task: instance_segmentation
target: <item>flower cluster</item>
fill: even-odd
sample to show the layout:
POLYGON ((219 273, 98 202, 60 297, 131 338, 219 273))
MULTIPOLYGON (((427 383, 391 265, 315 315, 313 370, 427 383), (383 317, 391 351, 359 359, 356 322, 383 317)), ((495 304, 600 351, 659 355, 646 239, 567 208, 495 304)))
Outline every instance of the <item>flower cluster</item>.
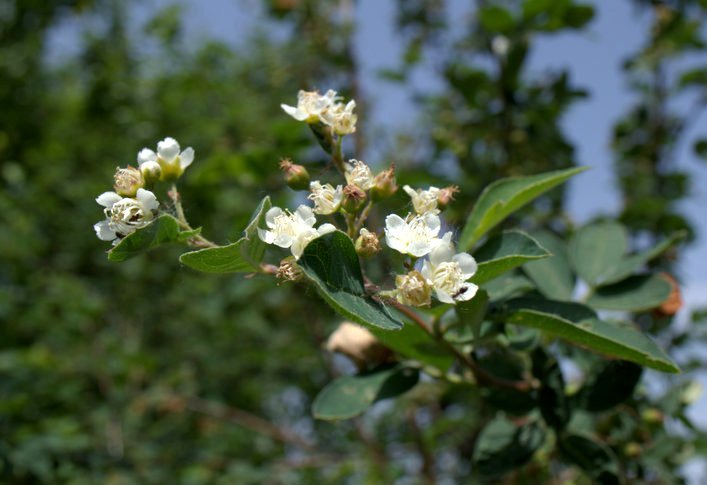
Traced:
POLYGON ((114 177, 114 191, 102 193, 95 201, 103 207, 106 219, 95 224, 94 229, 99 239, 117 244, 121 239, 152 222, 157 215, 159 204, 155 195, 151 190, 157 181, 173 181, 179 178, 183 172, 192 162, 194 157, 194 150, 190 147, 182 151, 177 141, 168 137, 158 143, 156 152, 147 148, 142 149, 137 155, 138 167, 117 168, 114 177))
POLYGON ((343 99, 333 90, 328 90, 324 95, 320 95, 318 91, 306 91, 300 90, 298 94, 297 106, 281 104, 282 109, 296 120, 312 124, 321 123, 329 127, 338 135, 342 136, 354 133, 356 129, 357 115, 353 112, 357 104, 352 100, 345 104, 339 101, 343 99))

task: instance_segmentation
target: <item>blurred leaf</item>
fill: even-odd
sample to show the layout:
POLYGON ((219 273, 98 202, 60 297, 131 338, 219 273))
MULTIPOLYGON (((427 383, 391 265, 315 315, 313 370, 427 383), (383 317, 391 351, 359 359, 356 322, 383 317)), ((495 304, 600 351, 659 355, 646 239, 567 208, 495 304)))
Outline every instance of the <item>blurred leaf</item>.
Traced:
MULTIPOLYGON (((506 347, 496 346, 489 351, 475 357, 479 366, 486 370, 492 375, 511 381, 519 381, 524 379, 526 371, 523 358, 506 347)), ((481 388, 481 396, 490 406, 516 416, 526 415, 537 407, 533 393, 490 386, 481 388)))
POLYGON ((131 258, 164 244, 185 241, 189 238, 199 234, 200 229, 196 229, 192 231, 181 231, 178 221, 172 216, 164 213, 148 225, 139 229, 125 237, 115 246, 108 253, 108 259, 117 262, 121 262, 131 258))
POLYGON ((317 238, 308 244, 298 262, 305 274, 315 285, 324 299, 334 309, 346 318, 368 327, 378 327, 389 330, 396 330, 402 327, 402 323, 393 317, 383 304, 366 295, 359 261, 352 241, 347 235, 338 231, 317 238))
POLYGON ((618 475, 618 465, 615 456, 611 450, 596 439, 576 434, 569 434, 561 437, 559 441, 558 446, 563 456, 569 461, 575 464, 596 481, 596 483, 610 485, 619 485, 621 482, 618 475))
POLYGON ((684 240, 686 236, 686 232, 677 232, 651 249, 626 257, 619 262, 603 279, 603 284, 609 284, 618 282, 635 273, 650 261, 656 258, 675 245, 684 240))
POLYGON ((545 440, 545 432, 537 423, 533 422, 520 426, 516 426, 510 421, 499 417, 488 423, 481 432, 477 439, 473 456, 473 466, 482 477, 498 477, 529 462, 533 455, 543 444, 545 440))
POLYGON ((210 273, 251 272, 256 271, 264 255, 266 245, 259 237, 256 229, 264 224, 265 215, 271 207, 270 197, 265 197, 256 209, 250 222, 244 232, 244 236, 236 242, 226 246, 207 248, 182 254, 179 259, 181 263, 196 270, 210 273))
POLYGON ((598 288, 589 298, 586 303, 595 308, 600 309, 630 311, 639 311, 651 309, 659 306, 669 297, 672 290, 671 285, 663 278, 657 275, 644 275, 631 277, 619 283, 598 288))
POLYGON ((620 360, 605 362, 602 367, 590 376, 590 382, 584 385, 577 399, 582 408, 592 412, 598 412, 607 410, 630 398, 633 394, 635 387, 640 381, 642 373, 642 368, 634 363, 620 360))
POLYGON ((626 359, 665 372, 678 373, 679 369, 658 345, 646 335, 631 326, 598 320, 593 310, 580 304, 528 298, 518 298, 505 303, 508 313, 507 322, 537 328, 557 337, 567 340, 575 344, 612 356, 626 359))
POLYGON ((561 369, 556 359, 550 355, 543 349, 537 347, 532 354, 532 363, 533 375, 542 383, 537 395, 538 403, 541 413, 547 424, 557 430, 562 430, 570 420, 572 414, 568 396, 565 391, 565 383, 561 369))
POLYGON ((614 222, 602 222, 584 226, 575 233, 569 242, 569 253, 570 261, 580 277, 591 286, 597 286, 620 262, 627 250, 628 242, 628 236, 624 227, 614 222))
POLYGON ((480 335, 480 327, 485 317, 489 299, 487 292, 480 288, 472 300, 456 302, 455 309, 458 321, 452 328, 452 336, 460 334, 466 335, 471 334, 476 340, 480 335))
POLYGON ((470 281, 477 284, 481 284, 493 279, 510 270, 527 262, 548 257, 550 253, 541 246, 531 237, 521 231, 507 231, 491 238, 475 251, 474 256, 478 264, 478 270, 470 281))
POLYGON ((312 413, 315 418, 325 420, 335 420, 348 419, 359 415, 366 411, 373 403, 385 399, 399 396, 417 384, 419 377, 418 371, 401 365, 394 366, 375 370, 367 373, 337 378, 326 386, 317 396, 312 405, 312 413))
POLYGON ((526 177, 515 177, 498 180, 487 187, 480 196, 466 222, 459 240, 459 248, 464 251, 468 251, 481 237, 511 214, 531 201, 575 175, 584 171, 585 167, 570 168, 526 177))
POLYGON ((531 234, 544 247, 553 254, 541 261, 533 261, 524 265, 523 270, 534 282, 542 294, 549 298, 566 301, 572 300, 575 286, 575 278, 570 267, 566 243, 549 231, 536 231, 531 234))
POLYGON ((480 23, 484 29, 492 33, 507 33, 512 30, 515 24, 515 20, 510 12, 504 8, 498 5, 494 5, 486 7, 480 8, 478 12, 478 18, 480 23))
POLYGON ((535 288, 532 282, 524 276, 516 272, 510 272, 480 286, 488 292, 491 301, 496 301, 504 299, 524 293, 535 288))

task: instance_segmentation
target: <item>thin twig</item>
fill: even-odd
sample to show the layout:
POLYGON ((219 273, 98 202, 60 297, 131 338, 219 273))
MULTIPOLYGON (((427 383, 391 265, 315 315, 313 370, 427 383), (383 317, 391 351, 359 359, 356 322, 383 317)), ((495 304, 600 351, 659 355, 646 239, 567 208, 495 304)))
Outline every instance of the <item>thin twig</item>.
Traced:
MULTIPOLYGON (((180 193, 178 192, 176 184, 172 184, 171 190, 168 191, 168 195, 174 204, 176 216, 181 228, 187 231, 192 231, 194 230, 187 220, 182 206, 180 193)), ((187 243, 193 247, 206 248, 217 247, 218 245, 198 234, 188 239, 187 243)))

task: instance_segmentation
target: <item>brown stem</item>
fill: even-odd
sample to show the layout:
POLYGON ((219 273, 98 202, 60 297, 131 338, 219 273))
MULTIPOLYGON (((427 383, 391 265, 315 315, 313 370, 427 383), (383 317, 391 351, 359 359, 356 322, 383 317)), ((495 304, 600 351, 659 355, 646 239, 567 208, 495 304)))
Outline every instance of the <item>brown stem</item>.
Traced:
POLYGON ((470 370, 479 384, 514 390, 524 392, 528 392, 534 387, 533 383, 526 381, 512 381, 501 378, 490 373, 482 367, 477 364, 471 357, 460 351, 456 347, 446 340, 440 335, 435 334, 419 316, 418 314, 406 306, 393 299, 387 299, 386 302, 394 307, 410 319, 417 325, 446 348, 451 353, 463 364, 470 370))

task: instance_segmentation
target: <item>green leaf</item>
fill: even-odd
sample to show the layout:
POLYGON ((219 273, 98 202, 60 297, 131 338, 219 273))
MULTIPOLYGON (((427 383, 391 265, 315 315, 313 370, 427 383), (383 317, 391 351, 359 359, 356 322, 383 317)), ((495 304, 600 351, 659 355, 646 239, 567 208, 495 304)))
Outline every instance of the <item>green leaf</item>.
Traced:
POLYGON ((619 283, 598 288, 587 300, 587 304, 595 308, 600 309, 630 311, 634 312, 651 309, 660 306, 670 295, 672 288, 668 282, 658 275, 643 275, 630 277, 619 283))
POLYGON ((542 194, 562 183, 571 177, 585 170, 585 166, 556 171, 525 177, 515 177, 498 180, 487 187, 481 195, 468 218, 459 241, 459 248, 464 251, 468 251, 481 237, 511 214, 542 194))
POLYGON ((607 322, 599 320, 593 310, 581 304, 527 298, 518 298, 505 303, 508 313, 507 322, 539 329, 547 333, 581 346, 608 355, 632 361, 642 365, 666 372, 676 373, 680 370, 654 341, 631 325, 617 322, 607 322))
POLYGON ((535 288, 532 282, 524 276, 515 272, 510 272, 480 286, 488 292, 491 301, 496 301, 504 299, 524 293, 535 288))
POLYGON ((591 286, 595 286, 601 283, 606 276, 619 264, 627 250, 628 244, 628 236, 624 227, 614 222, 602 222, 585 226, 578 230, 570 240, 569 249, 570 261, 580 277, 591 286))
POLYGON ((325 420, 337 420, 348 419, 362 414, 375 402, 400 395, 416 385, 419 378, 418 370, 398 365, 394 365, 362 374, 337 378, 326 386, 316 397, 312 406, 312 413, 315 418, 325 420))
POLYGON ((135 231, 125 237, 115 246, 108 253, 108 259, 112 261, 121 262, 136 256, 156 247, 163 244, 175 242, 181 242, 199 233, 199 229, 191 231, 181 231, 178 221, 172 216, 164 213, 148 225, 135 231))
MULTIPOLYGON (((490 351, 476 357, 477 364, 492 375, 511 381, 520 381, 524 379, 526 373, 523 359, 516 353, 505 347, 498 346, 490 348, 490 351)), ((484 401, 495 408, 517 416, 524 415, 536 408, 536 403, 532 393, 490 386, 481 389, 481 395, 484 401)))
POLYGON ((541 293, 548 298, 566 301, 572 300, 575 286, 575 278, 569 264, 567 247, 565 242, 549 231, 536 231, 531 234, 542 246, 552 253, 550 257, 537 261, 531 261, 523 266, 523 270, 533 281, 541 293))
POLYGON ((480 336, 481 325, 485 317, 489 300, 488 293, 480 288, 472 300, 456 302, 455 309, 458 321, 448 331, 445 336, 450 341, 460 341, 459 337, 467 336, 471 334, 474 340, 478 340, 480 336))
POLYGON ((506 272, 527 262, 548 257, 550 253, 531 237, 522 231, 506 231, 490 239, 475 251, 474 256, 478 264, 478 270, 471 280, 474 284, 482 284, 499 276, 506 272))
POLYGON ((536 348, 532 354, 532 363, 533 375, 542 383, 537 394, 538 405, 545 422, 550 426, 559 431, 563 429, 570 420, 572 414, 569 399, 565 392, 565 384, 563 375, 557 360, 541 348, 536 348))
POLYGON ((545 432, 537 423, 533 422, 518 427, 508 420, 500 417, 488 423, 481 432, 476 442, 474 449, 473 459, 474 467, 482 477, 498 477, 529 462, 533 455, 543 444, 545 440, 545 432))
POLYGON ((577 398, 579 403, 582 408, 592 412, 599 412, 607 410, 630 398, 633 394, 635 387, 640 381, 642 373, 642 368, 634 363, 622 360, 608 361, 592 375, 591 381, 584 385, 577 398))
POLYGON ((638 271, 650 261, 659 256, 666 251, 683 240, 687 235, 684 231, 680 231, 650 249, 627 257, 621 260, 604 278, 602 284, 609 284, 618 282, 632 275, 638 271))
POLYGON ((559 449, 565 459, 570 462, 573 463, 583 470, 599 484, 614 485, 618 485, 621 483, 618 477, 618 467, 616 458, 611 450, 595 438, 587 437, 577 434, 569 434, 561 437, 558 444, 559 449))
POLYGON ((479 9, 478 16, 479 21, 483 28, 492 33, 504 33, 509 31, 515 26, 515 21, 511 13, 503 7, 496 5, 491 6, 479 9))
POLYGON ((250 222, 244 232, 244 237, 229 245, 203 249, 185 253, 180 256, 180 263, 202 272, 214 273, 251 272, 256 271, 264 255, 266 244, 258 237, 257 228, 264 224, 265 213, 272 207, 270 199, 267 195, 260 203, 254 213, 250 222))
POLYGON ((308 244, 299 260, 299 264, 305 274, 315 285, 324 299, 335 310, 346 318, 370 328, 377 327, 389 330, 398 330, 404 325, 395 318, 381 302, 366 295, 359 260, 353 243, 347 235, 338 231, 317 238, 308 244))
MULTIPOLYGON (((394 332, 376 327, 370 327, 369 329, 382 344, 407 358, 414 359, 445 372, 453 365, 454 359, 446 349, 429 334, 417 326, 411 323, 403 326, 401 330, 394 332)), ((396 312, 394 316, 398 316, 396 312)))

